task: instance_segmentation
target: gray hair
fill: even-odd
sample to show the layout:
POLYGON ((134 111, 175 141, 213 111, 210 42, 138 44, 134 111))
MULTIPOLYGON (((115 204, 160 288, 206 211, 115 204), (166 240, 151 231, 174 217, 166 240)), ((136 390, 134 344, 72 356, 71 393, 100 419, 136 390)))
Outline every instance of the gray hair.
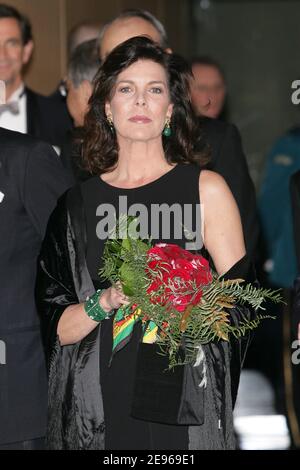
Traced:
POLYGON ((76 48, 71 56, 68 66, 68 77, 76 88, 85 80, 87 80, 92 83, 95 76, 101 63, 99 58, 98 43, 97 39, 92 39, 94 40, 87 41, 81 44, 76 48))
POLYGON ((159 34, 160 38, 159 45, 164 49, 168 48, 168 39, 166 31, 162 23, 152 14, 146 10, 138 9, 126 9, 119 14, 110 21, 105 24, 101 30, 98 40, 99 47, 100 46, 104 35, 108 27, 116 21, 129 18, 139 18, 149 23, 156 29, 159 34))
POLYGON ((68 35, 67 45, 68 49, 68 57, 70 58, 73 53, 78 45, 84 42, 94 39, 98 38, 100 32, 102 27, 102 23, 89 21, 84 21, 75 25, 71 30, 68 35))

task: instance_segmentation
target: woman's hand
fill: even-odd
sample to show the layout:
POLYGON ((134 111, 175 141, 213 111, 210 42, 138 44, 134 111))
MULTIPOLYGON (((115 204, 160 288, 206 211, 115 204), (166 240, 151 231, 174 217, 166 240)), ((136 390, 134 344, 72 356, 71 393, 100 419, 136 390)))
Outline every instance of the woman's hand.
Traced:
POLYGON ((113 309, 117 309, 121 307, 123 305, 127 305, 130 303, 123 291, 121 283, 118 281, 115 285, 105 290, 105 291, 101 296, 100 300, 100 304, 103 309, 108 312, 112 310, 113 309))
MULTIPOLYGON (((75 305, 71 305, 66 308, 59 321, 57 331, 61 345, 73 344, 80 341, 90 333, 99 323, 96 321, 91 319, 86 313, 84 309, 84 304, 77 304, 75 305)), ((109 312, 113 309, 117 309, 123 305, 128 305, 129 303, 128 299, 123 292, 121 283, 119 282, 104 291, 100 298, 101 307, 107 312, 109 312)))

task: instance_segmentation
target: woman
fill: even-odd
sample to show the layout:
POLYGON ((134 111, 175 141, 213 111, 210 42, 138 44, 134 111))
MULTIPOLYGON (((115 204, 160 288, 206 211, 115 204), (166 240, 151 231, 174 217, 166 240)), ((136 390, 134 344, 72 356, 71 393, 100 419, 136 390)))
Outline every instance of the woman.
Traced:
MULTIPOLYGON (((50 448, 85 449, 161 449, 234 448, 231 387, 235 399, 240 360, 229 365, 229 345, 221 343, 207 347, 212 380, 206 388, 205 424, 197 426, 178 426, 142 421, 131 417, 136 360, 141 331, 137 324, 130 342, 111 359, 113 312, 128 301, 118 286, 109 286, 98 295, 94 288, 105 287, 99 284, 98 272, 112 209, 117 218, 123 211, 122 205, 131 210, 146 210, 146 225, 157 232, 155 239, 186 246, 184 236, 178 239, 177 217, 170 217, 171 224, 164 226, 165 216, 158 230, 153 208, 163 204, 170 208, 177 204, 177 208, 193 207, 195 216, 191 228, 196 224, 200 200, 205 211, 201 236, 219 274, 223 274, 244 259, 245 249, 239 213, 232 195, 222 177, 210 171, 200 171, 199 157, 193 154, 193 144, 199 132, 195 126, 188 93, 188 69, 183 59, 166 53, 146 37, 136 37, 125 42, 112 51, 99 70, 85 123, 86 133, 83 153, 86 166, 95 176, 78 187, 70 190, 59 203, 50 220, 40 260, 37 291, 41 315, 44 319, 46 346, 49 362, 49 410, 48 443, 50 448), (110 319, 99 322, 89 316, 87 297, 92 295, 100 312, 110 319), (234 381, 230 380, 230 366, 234 381)), ((239 342, 231 351, 231 356, 236 350, 241 355, 239 342)), ((234 318, 239 320, 238 310, 234 318)))

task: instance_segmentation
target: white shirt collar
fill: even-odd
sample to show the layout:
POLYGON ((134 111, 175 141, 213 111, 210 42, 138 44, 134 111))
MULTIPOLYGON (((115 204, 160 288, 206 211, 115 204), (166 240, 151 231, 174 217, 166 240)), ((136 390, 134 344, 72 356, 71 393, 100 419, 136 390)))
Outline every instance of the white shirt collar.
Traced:
POLYGON ((24 94, 24 84, 22 83, 18 88, 11 96, 6 102, 12 102, 17 101, 19 105, 19 114, 13 114, 7 110, 1 113, 0 118, 0 127, 4 127, 4 128, 23 133, 27 133, 28 126, 27 119, 27 97, 25 92, 24 94))
POLYGON ((25 87, 23 81, 20 86, 16 89, 7 101, 8 102, 18 101, 22 98, 24 90, 25 87))

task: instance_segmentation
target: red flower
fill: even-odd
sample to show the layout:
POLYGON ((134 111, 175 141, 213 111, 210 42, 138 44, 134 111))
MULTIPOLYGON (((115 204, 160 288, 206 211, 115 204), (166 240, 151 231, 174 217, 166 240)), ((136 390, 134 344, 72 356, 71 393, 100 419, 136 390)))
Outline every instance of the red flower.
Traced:
POLYGON ((208 261, 200 255, 196 255, 173 244, 158 244, 151 248, 148 252, 149 259, 148 264, 149 270, 147 273, 152 281, 147 290, 151 297, 151 302, 163 305, 170 305, 179 312, 183 312, 189 304, 196 305, 201 300, 202 294, 201 286, 209 284, 212 280, 212 274, 211 274, 208 261), (155 295, 156 291, 159 294, 155 295))
POLYGON ((161 248, 161 246, 164 244, 157 244, 152 248, 148 250, 148 254, 150 258, 156 259, 168 261, 168 257, 164 254, 164 252, 161 248))

